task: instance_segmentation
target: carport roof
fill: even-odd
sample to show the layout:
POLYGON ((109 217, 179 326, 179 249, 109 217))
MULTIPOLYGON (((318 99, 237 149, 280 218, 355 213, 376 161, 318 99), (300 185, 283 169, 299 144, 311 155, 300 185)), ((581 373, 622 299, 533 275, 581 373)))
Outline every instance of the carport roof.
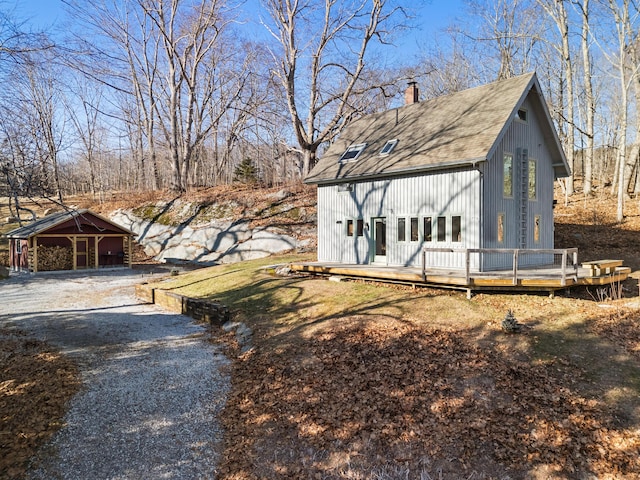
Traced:
POLYGON ((94 217, 108 223, 118 230, 122 231, 123 234, 134 235, 130 230, 118 225, 107 219, 87 209, 73 210, 70 209, 63 212, 54 213, 46 216, 41 219, 27 225, 15 229, 5 234, 6 237, 12 239, 27 239, 33 236, 41 234, 49 230, 70 220, 76 219, 80 218, 91 223, 90 217, 94 217))

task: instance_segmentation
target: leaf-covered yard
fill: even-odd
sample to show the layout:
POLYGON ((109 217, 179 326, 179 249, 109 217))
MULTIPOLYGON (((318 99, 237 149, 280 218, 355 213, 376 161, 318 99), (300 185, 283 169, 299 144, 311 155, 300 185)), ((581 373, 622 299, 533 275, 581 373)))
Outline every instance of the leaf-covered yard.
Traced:
MULTIPOLYGON (((640 306, 637 279, 631 278, 622 286, 623 298, 597 302, 597 292, 581 288, 550 299, 546 295, 480 294, 467 301, 465 293, 358 282, 332 282, 322 279, 272 276, 263 267, 292 259, 277 258, 200 270, 172 278, 165 288, 229 305, 234 320, 244 322, 252 329, 254 350, 241 354, 232 335, 212 329, 212 341, 227 341, 232 359, 233 388, 222 416, 225 427, 225 442, 217 477, 223 479, 283 478, 356 479, 511 479, 640 478, 640 306), (521 334, 504 333, 500 323, 510 309, 524 326, 521 334)), ((625 224, 614 224, 612 203, 597 197, 557 206, 556 247, 580 247, 580 261, 618 257, 634 270, 640 269, 637 244, 640 220, 635 203, 629 210, 625 224)), ((16 428, 3 424, 3 453, 12 448, 17 467, 29 454, 16 428)), ((37 369, 24 364, 29 382, 60 393, 67 380, 44 382, 46 371, 37 366, 39 350, 30 357, 37 369)), ((3 418, 21 414, 26 405, 11 405, 2 390, 3 418)), ((54 429, 62 414, 46 412, 47 423, 54 429)), ((64 407, 63 395, 47 397, 64 407)), ((9 375, 6 362, 1 365, 5 383, 9 375)), ((35 420, 43 410, 29 412, 35 420)))
MULTIPOLYGON (((353 316, 318 330, 312 335, 276 349, 261 350, 239 357, 234 370, 234 389, 224 416, 228 438, 221 478, 588 478, 638 478, 640 474, 640 432, 638 428, 638 402, 623 398, 619 405, 598 396, 599 387, 587 385, 593 371, 563 357, 534 358, 511 345, 511 339, 479 340, 463 330, 432 328, 386 316, 363 317, 353 316)), ((629 323, 623 333, 631 356, 640 344, 637 328, 629 323)), ((592 320, 594 330, 609 322, 605 318, 592 320)), ((532 329, 523 343, 537 341, 532 329)), ((610 345, 591 346, 604 354, 610 345)), ((591 340, 597 342, 615 341, 615 337, 591 340)), ((634 357, 636 376, 640 358, 634 357)), ((488 335, 504 336, 497 329, 488 335)))

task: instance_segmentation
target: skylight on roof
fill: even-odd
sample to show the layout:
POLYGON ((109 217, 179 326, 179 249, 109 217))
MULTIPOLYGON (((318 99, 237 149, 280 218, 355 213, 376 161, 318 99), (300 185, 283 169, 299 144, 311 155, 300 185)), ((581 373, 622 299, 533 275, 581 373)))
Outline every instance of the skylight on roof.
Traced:
POLYGON ((361 153, 365 148, 367 144, 363 143, 364 144, 350 145, 340 158, 339 162, 355 161, 361 153))
POLYGON ((381 156, 385 156, 390 154, 395 147, 398 142, 398 139, 394 139, 386 142, 382 149, 380 150, 379 155, 381 156))

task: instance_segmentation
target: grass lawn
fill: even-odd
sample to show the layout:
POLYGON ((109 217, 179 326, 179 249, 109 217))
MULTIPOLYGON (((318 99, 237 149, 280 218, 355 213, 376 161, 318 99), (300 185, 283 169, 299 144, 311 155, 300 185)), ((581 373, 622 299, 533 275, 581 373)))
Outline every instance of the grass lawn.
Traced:
POLYGON ((253 331, 254 351, 237 357, 233 367, 233 390, 224 413, 227 438, 219 478, 441 478, 543 478, 639 478, 640 472, 640 336, 637 326, 637 298, 609 302, 604 309, 591 299, 563 296, 479 294, 468 300, 462 292, 351 281, 335 282, 320 278, 275 276, 269 266, 309 258, 287 256, 202 269, 164 281, 161 287, 194 297, 219 301, 230 308, 234 320, 245 322, 253 331), (526 327, 521 334, 506 334, 500 326, 509 308, 526 327))

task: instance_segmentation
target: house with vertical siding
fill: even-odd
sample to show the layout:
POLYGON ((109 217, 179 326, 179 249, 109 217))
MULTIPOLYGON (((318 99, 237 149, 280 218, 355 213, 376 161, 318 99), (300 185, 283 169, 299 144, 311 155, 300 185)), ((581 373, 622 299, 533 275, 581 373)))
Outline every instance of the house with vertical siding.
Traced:
MULTIPOLYGON (((478 249, 552 249, 554 245, 554 180, 571 174, 536 75, 532 73, 420 102, 416 84, 410 84, 405 94, 405 105, 395 109, 362 117, 346 127, 305 179, 306 183, 317 184, 318 238, 318 261, 348 264, 371 264, 395 266, 421 266, 423 249, 430 267, 465 269, 465 255, 445 250, 478 249)), ((510 268, 513 256, 477 253, 470 256, 471 270, 482 271, 510 268)), ((544 256, 535 256, 523 261, 535 265, 550 261, 544 256)))

